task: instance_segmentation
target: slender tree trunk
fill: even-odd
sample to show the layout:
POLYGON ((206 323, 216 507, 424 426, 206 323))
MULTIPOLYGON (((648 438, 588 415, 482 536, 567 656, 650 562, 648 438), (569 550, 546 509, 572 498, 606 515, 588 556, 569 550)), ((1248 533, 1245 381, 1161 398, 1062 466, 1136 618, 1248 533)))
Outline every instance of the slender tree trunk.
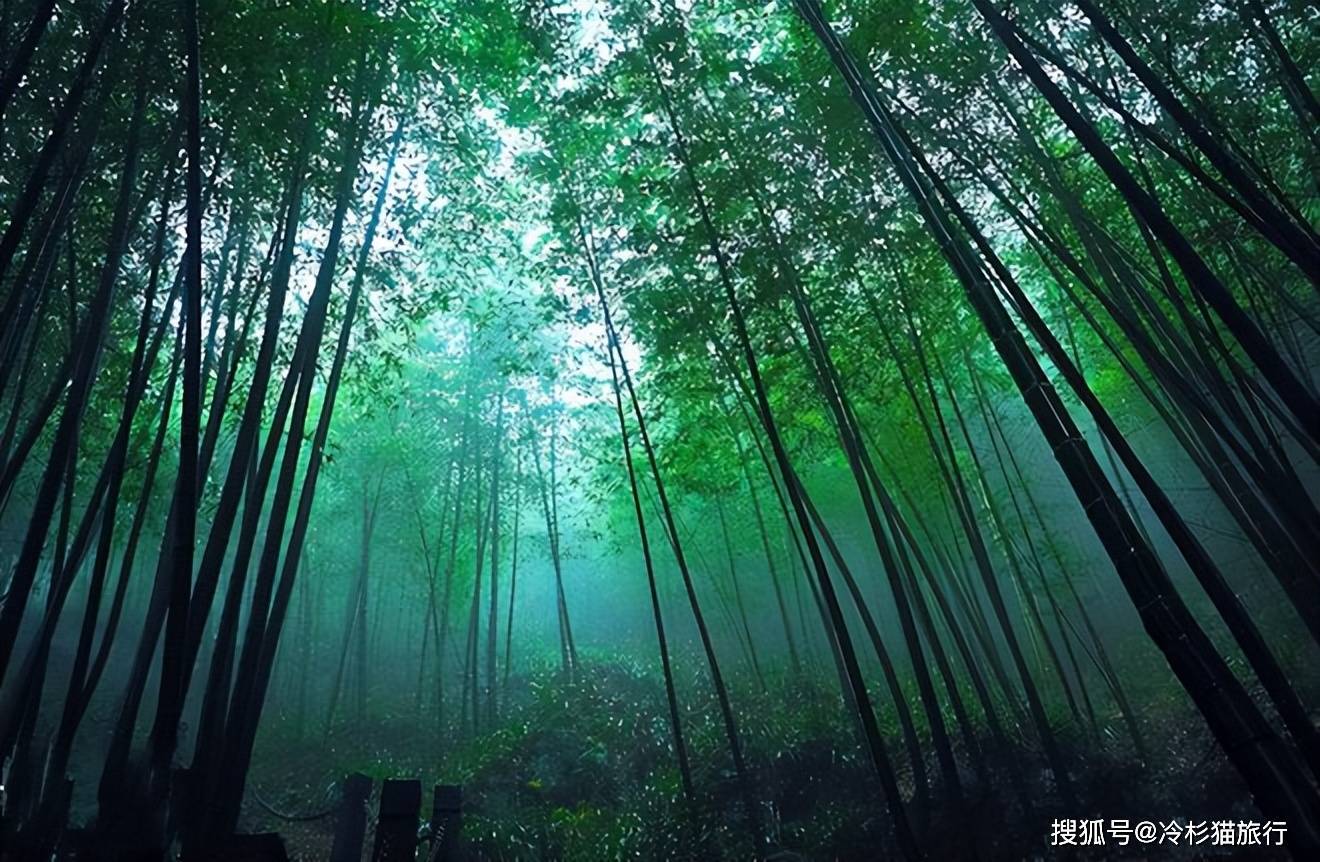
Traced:
MULTIPOLYGON (((233 731, 224 762, 227 773, 219 784, 219 817, 215 822, 228 830, 234 827, 265 697, 310 520, 318 479, 353 326, 361 300, 372 243, 380 222, 404 127, 402 118, 395 129, 389 156, 359 253, 317 423, 279 579, 272 594, 260 641, 252 663, 246 698, 234 700, 240 711, 231 710, 229 725, 233 731)), ((343 220, 361 156, 364 119, 371 113, 360 101, 362 93, 369 90, 359 75, 353 126, 355 139, 345 148, 352 151, 341 172, 337 207, 332 231, 318 276, 317 287, 325 298, 333 281, 343 220)), ((304 375, 294 427, 302 426, 319 339, 318 332, 308 356, 308 373, 304 375)), ((277 559, 268 540, 262 564, 274 566, 277 559)), ((282 516, 278 489, 272 517, 282 516)), ((240 692, 244 691, 241 664, 235 687, 240 692)), ((324 320, 325 305, 308 309, 324 320)), ((292 478, 287 450, 284 476, 292 478)))
MULTIPOLYGON (((840 649, 853 696, 858 707, 873 762, 884 789, 900 850, 906 858, 915 859, 923 856, 909 826, 903 802, 875 718, 857 660, 847 636, 843 616, 818 545, 811 531, 811 526, 794 482, 789 480, 792 470, 776 427, 734 286, 731 272, 692 164, 666 89, 652 60, 651 73, 672 131, 675 150, 692 191, 695 204, 707 238, 710 250, 716 262, 757 401, 757 410, 761 417, 780 472, 784 477, 800 528, 806 541, 840 649)), ((750 787, 745 788, 751 820, 759 851, 762 838, 759 814, 750 800, 752 795, 750 787)), ((741 749, 735 746, 735 759, 741 767, 741 749)), ((726 725, 731 723, 732 714, 727 709, 726 725)), ((647 438, 643 434, 643 441, 650 453, 647 438)))
POLYGON ((1 127, 5 111, 29 68, 36 46, 40 42, 51 19, 56 5, 56 0, 39 0, 32 11, 32 18, 26 27, 20 40, 9 55, 9 60, 0 76, 0 125, 1 127))
POLYGON ((501 486, 500 482, 504 448, 504 396, 501 392, 497 412, 496 447, 492 483, 492 512, 491 516, 489 606, 487 623, 486 664, 484 703, 487 726, 494 727, 497 720, 496 680, 497 668, 499 573, 501 486))
MULTIPOLYGON (((112 39, 124 14, 128 0, 110 0, 98 26, 91 34, 87 46, 46 138, 11 211, 9 222, 0 238, 0 281, 6 275, 16 251, 45 188, 46 181, 81 108, 88 88, 92 85, 106 46, 112 39)), ((108 88, 113 82, 108 74, 101 85, 108 88)))
POLYGON ((185 173, 186 217, 186 249, 183 257, 182 324, 184 328, 179 463, 174 505, 178 514, 173 524, 171 560, 173 573, 170 581, 157 710, 150 745, 154 798, 163 800, 169 794, 170 770, 186 695, 187 636, 202 475, 199 471, 200 428, 204 387, 202 363, 202 225, 203 219, 201 118, 201 75, 197 0, 181 0, 185 71, 184 91, 186 168, 185 173))
MULTIPOLYGON (((1277 351, 1168 216, 1164 209, 1146 192, 1105 143, 1096 130, 1070 102, 1017 37, 1004 17, 986 0, 973 0, 973 4, 1055 112, 1104 172, 1138 218, 1145 222, 1175 260, 1191 288, 1202 295, 1213 308, 1278 395, 1312 439, 1320 442, 1320 405, 1279 355, 1277 351)), ((1078 0, 1079 4, 1101 31, 1107 33, 1101 23, 1106 20, 1089 0, 1078 0)), ((804 0, 818 7, 818 0, 804 0)), ((1168 111, 1172 106, 1162 101, 1162 105, 1168 111)), ((1142 78, 1149 88, 1153 81, 1142 78)))
MULTIPOLYGON (((854 97, 967 292, 968 297, 1033 414, 1152 637, 1199 708, 1231 761, 1243 776, 1266 816, 1283 816, 1298 827, 1298 847, 1320 846, 1315 814, 1315 792, 1296 764, 1288 759, 1282 745, 1175 591, 1154 553, 1139 535, 1074 423, 994 293, 994 289, 911 163, 893 130, 892 119, 824 17, 816 0, 798 0, 798 7, 843 74, 854 97)), ((1004 20, 987 2, 973 1, 991 23, 1004 20)))
POLYGON ((502 688, 507 695, 509 677, 512 666, 512 638, 517 579, 519 534, 521 508, 522 472, 522 460, 523 448, 518 447, 515 462, 512 537, 509 597, 505 631, 504 667, 502 679, 502 688))
POLYGON ((32 516, 8 585, 7 597, 0 609, 0 682, 4 679, 33 584, 69 459, 76 454, 83 412, 89 398, 106 334, 116 285, 128 238, 129 204, 137 173, 138 140, 142 114, 139 110, 137 125, 126 145, 117 201, 98 287, 90 302, 74 353, 73 373, 64 398, 64 409, 54 433, 50 454, 35 497, 32 516))

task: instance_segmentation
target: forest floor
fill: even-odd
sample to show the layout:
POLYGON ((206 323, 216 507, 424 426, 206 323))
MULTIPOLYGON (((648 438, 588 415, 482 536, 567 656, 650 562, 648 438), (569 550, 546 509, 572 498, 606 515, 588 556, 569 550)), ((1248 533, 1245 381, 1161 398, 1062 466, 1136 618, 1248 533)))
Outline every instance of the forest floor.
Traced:
MULTIPOLYGON (((371 703, 367 715, 326 732, 322 723, 298 736, 296 720, 281 714, 262 735, 250 780, 268 803, 285 812, 305 812, 324 805, 328 786, 352 770, 376 777, 421 777, 424 788, 435 782, 464 784, 464 842, 470 858, 575 860, 752 858, 734 778, 714 703, 688 701, 684 718, 699 800, 694 814, 683 802, 679 774, 673 761, 662 683, 634 667, 615 662, 588 665, 570 682, 547 670, 512 679, 498 724, 475 734, 455 721, 448 732, 424 729, 435 714, 419 715, 414 703, 371 703)), ((1140 718, 1155 763, 1140 765, 1118 719, 1100 715, 1098 734, 1060 717, 1061 736, 1079 802, 1064 807, 1038 751, 1021 726, 1011 727, 1013 751, 985 753, 993 765, 989 787, 965 773, 965 809, 910 803, 908 812, 930 859, 964 859, 971 844, 978 859, 1056 859, 1050 844, 1053 818, 1153 820, 1260 820, 1236 777, 1200 723, 1173 704, 1140 718), (1008 763, 1018 763, 1030 811, 1018 803, 1002 770, 1008 763)), ((765 689, 746 679, 735 691, 748 756, 778 859, 891 859, 890 821, 866 759, 834 691, 814 677, 768 679, 765 689)), ((295 859, 325 859, 334 819, 303 823, 280 821, 247 795, 245 827, 282 832, 295 859)), ((1228 858, 1211 847, 1113 846, 1074 852, 1066 858, 1228 858)), ((914 789, 910 765, 902 760, 896 727, 885 727, 909 799, 914 789)), ((936 800, 940 797, 936 763, 927 764, 936 800)), ((1258 847, 1247 859, 1282 858, 1258 847)))

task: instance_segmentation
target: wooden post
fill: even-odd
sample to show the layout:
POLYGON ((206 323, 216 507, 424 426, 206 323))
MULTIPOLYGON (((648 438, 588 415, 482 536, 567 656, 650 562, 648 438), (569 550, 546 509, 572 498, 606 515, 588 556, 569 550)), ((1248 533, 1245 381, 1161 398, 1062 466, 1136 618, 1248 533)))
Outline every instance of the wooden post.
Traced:
POLYGON ((372 788, 372 778, 355 772, 343 781, 341 802, 336 821, 334 840, 329 862, 361 862, 366 827, 367 809, 366 804, 372 788))
POLYGON ((462 789, 461 785, 439 785, 434 786, 431 847, 429 862, 457 862, 460 856, 462 789))
POLYGON ((415 862, 418 839, 417 834, 421 800, 421 782, 415 779, 389 779, 383 784, 372 861, 377 862, 415 862))
MULTIPOLYGON (((165 857, 165 851, 160 848, 154 849, 126 841, 123 837, 109 836, 90 829, 66 829, 60 846, 53 858, 59 862, 157 862, 165 857)), ((19 859, 30 858, 23 856, 6 857, 0 851, 0 859, 14 858, 19 859)))
MULTIPOLYGON (((276 833, 260 833, 258 834, 236 834, 216 838, 195 857, 195 862, 288 862, 289 858, 281 836, 276 833)), ((194 862, 194 857, 189 856, 189 862, 194 862)))

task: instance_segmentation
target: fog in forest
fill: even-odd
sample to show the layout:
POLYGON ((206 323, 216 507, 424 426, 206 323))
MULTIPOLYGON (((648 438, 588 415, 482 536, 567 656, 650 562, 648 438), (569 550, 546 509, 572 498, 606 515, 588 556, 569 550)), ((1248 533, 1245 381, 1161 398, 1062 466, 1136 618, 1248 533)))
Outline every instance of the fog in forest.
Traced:
POLYGON ((5 0, 0 19, 0 861, 29 860, 1201 859, 1313 859, 1320 850, 1320 79, 1320 12, 1299 0, 1018 2, 682 2, 5 0))

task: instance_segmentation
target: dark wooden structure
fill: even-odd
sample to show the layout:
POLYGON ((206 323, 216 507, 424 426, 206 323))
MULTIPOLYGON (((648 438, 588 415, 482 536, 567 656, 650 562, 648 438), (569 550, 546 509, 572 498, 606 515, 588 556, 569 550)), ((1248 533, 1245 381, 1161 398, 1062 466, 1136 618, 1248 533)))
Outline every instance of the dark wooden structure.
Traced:
POLYGON ((347 777, 342 785, 341 800, 336 820, 334 839, 329 862, 360 862, 367 823, 367 804, 373 785, 372 779, 358 772, 347 777))
POLYGON ((434 789, 434 793, 431 826, 431 843, 428 862, 456 862, 460 857, 462 790, 460 785, 438 785, 434 789))
POLYGON ((382 786, 372 862, 415 862, 418 842, 418 831, 422 792, 420 780, 415 779, 387 779, 382 786))
MULTIPOLYGON (((165 851, 160 848, 145 847, 139 842, 128 843, 113 837, 82 829, 65 830, 59 849, 54 858, 63 862, 157 862, 165 857, 165 851)), ((12 857, 19 860, 24 857, 12 857)))
MULTIPOLYGON (((428 831, 419 834, 423 785, 416 779, 390 779, 383 782, 370 862, 461 862, 463 855, 461 845, 462 811, 462 786, 435 784, 428 831)), ((55 828, 49 834, 31 827, 17 834, 10 823, 0 822, 0 862, 25 862, 30 859, 54 859, 63 862, 160 862, 165 854, 126 837, 79 829, 55 828)), ((373 779, 355 773, 343 780, 329 862, 362 862, 373 779)), ((288 862, 289 856, 281 836, 275 833, 229 835, 214 840, 210 846, 193 852, 185 862, 288 862)))
POLYGON ((213 842, 194 859, 190 858, 186 862, 288 862, 289 857, 282 838, 278 833, 261 833, 259 834, 237 834, 224 837, 213 842))

